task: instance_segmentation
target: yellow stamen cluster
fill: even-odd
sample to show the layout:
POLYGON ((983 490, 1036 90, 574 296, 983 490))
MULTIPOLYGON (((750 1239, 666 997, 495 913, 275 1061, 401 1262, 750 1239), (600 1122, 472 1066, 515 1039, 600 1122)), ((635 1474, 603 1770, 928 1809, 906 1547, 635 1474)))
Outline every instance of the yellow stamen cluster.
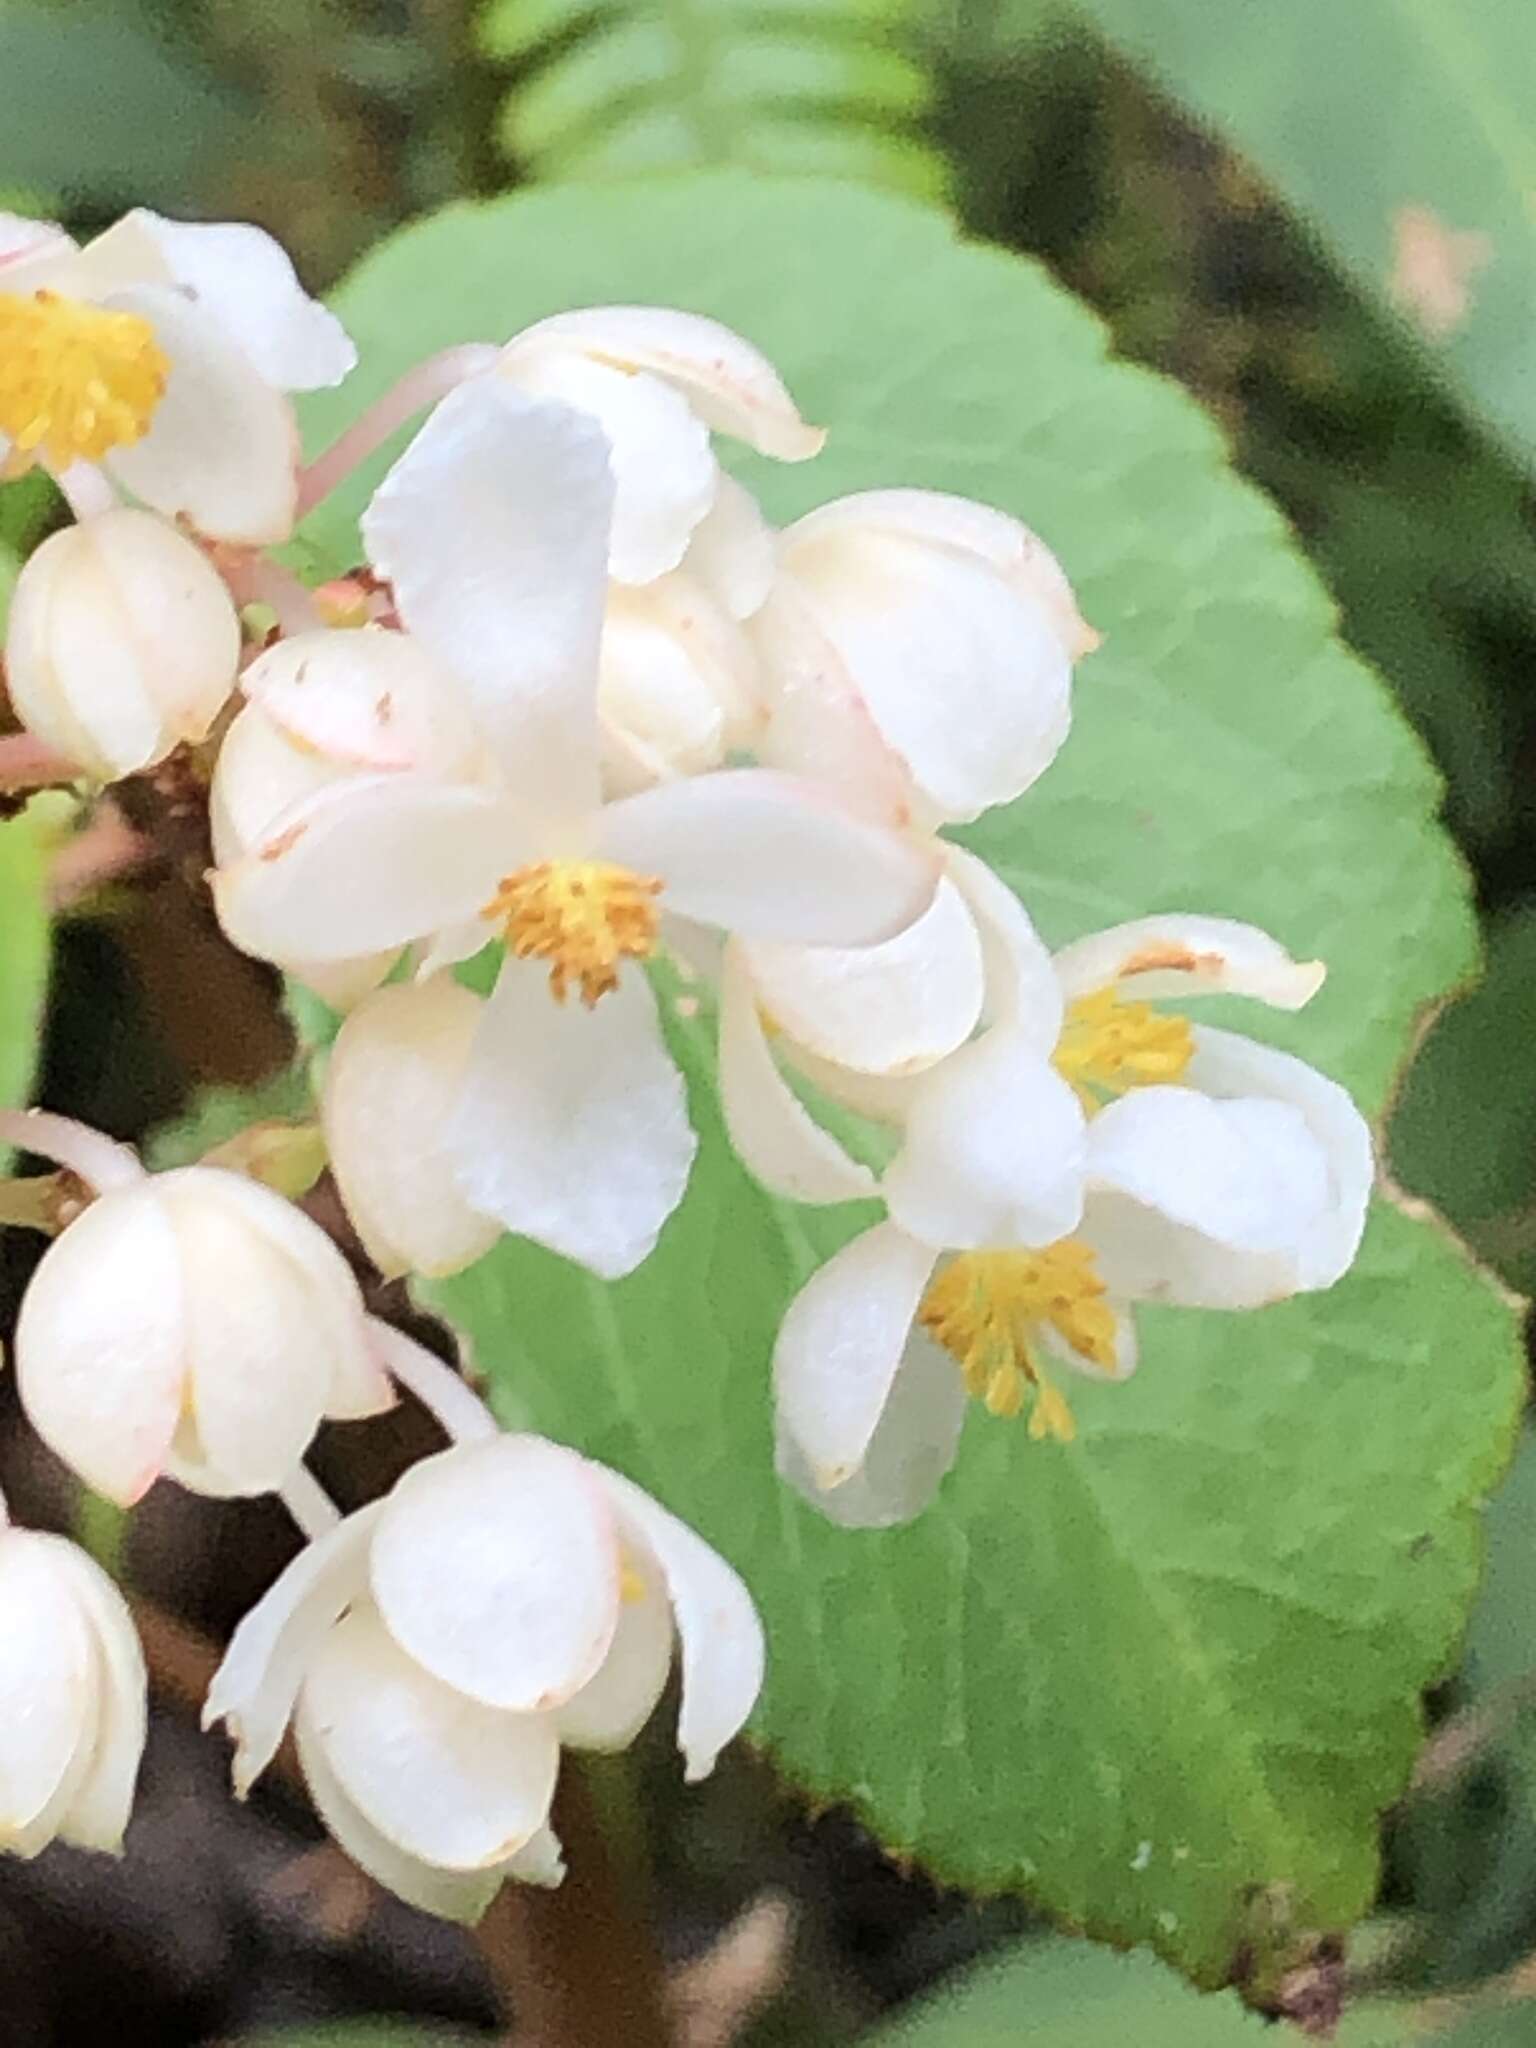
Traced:
POLYGON ((637 875, 622 867, 599 861, 552 860, 524 867, 504 879, 482 914, 502 926, 508 951, 520 959, 537 958, 549 961, 551 990, 562 1003, 574 983, 588 1008, 617 986, 621 961, 648 957, 655 950, 659 921, 656 899, 663 885, 659 879, 637 875))
POLYGON ((1038 1357, 1039 1326, 1049 1326, 1077 1355, 1106 1373, 1115 1370, 1115 1318, 1089 1246, 1068 1237, 1040 1251, 970 1252, 957 1256, 934 1277, 919 1306, 918 1319, 931 1336, 957 1360, 969 1390, 994 1416, 1016 1417, 1031 1389, 1030 1437, 1071 1441, 1076 1429, 1067 1401, 1046 1378, 1038 1357))
POLYGON ((1089 1113, 1137 1086, 1179 1083, 1195 1051, 1191 1026, 1183 1016, 1163 1014, 1145 1003, 1123 1001, 1108 988, 1070 1003, 1054 1055, 1056 1069, 1073 1087, 1089 1113))
POLYGON ((134 443, 145 434, 165 390, 170 367, 149 323, 136 314, 110 311, 40 289, 29 295, 0 293, 0 431, 12 443, 5 464, 7 474, 21 474, 42 457, 58 471, 77 460, 98 461, 112 449, 134 443))

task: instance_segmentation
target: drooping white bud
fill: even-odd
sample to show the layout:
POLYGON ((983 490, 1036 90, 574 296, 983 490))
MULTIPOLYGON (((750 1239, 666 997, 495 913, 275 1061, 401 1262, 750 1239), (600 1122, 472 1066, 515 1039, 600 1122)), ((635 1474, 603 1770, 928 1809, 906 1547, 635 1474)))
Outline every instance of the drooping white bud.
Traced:
POLYGON ((121 1847, 145 1739, 146 1685, 142 1654, 129 1612, 115 1585, 86 1554, 61 1536, 23 1530, 8 1522, 0 1500, 0 1848, 30 1858, 56 1839, 84 1848, 115 1852, 121 1847))
POLYGON ((346 1420, 387 1408, 392 1392, 370 1349, 362 1297, 344 1259, 319 1227, 269 1189, 220 1168, 193 1166, 109 1187, 50 1246, 23 1297, 15 1343, 18 1389, 28 1418, 51 1448, 94 1490, 130 1506, 165 1472, 193 1490, 220 1495, 254 1494, 280 1487, 297 1466, 323 1415, 346 1420))
POLYGON ((423 982, 379 988, 354 1011, 337 1035, 327 1063, 321 1113, 333 1173, 352 1222, 371 1257, 386 1276, 412 1271, 432 1277, 456 1272, 478 1259, 501 1235, 501 1225, 472 1208, 459 1190, 448 1132, 485 1002, 445 973, 423 982))
POLYGON ((515 1435, 462 1444, 412 1468, 385 1501, 354 1515, 308 1548, 241 1624, 210 1690, 204 1721, 225 1720, 236 1740, 235 1781, 243 1789, 266 1767, 293 1717, 302 1765, 319 1809, 338 1841, 365 1869, 409 1901, 450 1918, 477 1918, 505 1878, 557 1883, 560 1856, 547 1822, 561 1747, 625 1748, 653 1712, 667 1680, 675 1636, 682 1650, 682 1698, 678 1736, 690 1780, 703 1776, 744 1721, 761 1686, 764 1640, 751 1598, 733 1571, 700 1539, 622 1476, 538 1437, 515 1435))
POLYGON ((150 512, 122 507, 94 516, 49 537, 23 567, 12 598, 6 641, 6 670, 13 707, 26 727, 90 775, 109 781, 157 764, 182 742, 204 738, 235 685, 241 632, 233 599, 203 553, 171 525, 150 512))
POLYGON ((1069 731, 1071 663, 1097 645, 1097 635, 1083 622, 1061 566, 1041 541, 1020 523, 984 505, 921 490, 887 490, 859 494, 821 507, 780 535, 780 581, 754 624, 767 675, 769 718, 763 758, 810 773, 853 775, 880 801, 898 806, 925 824, 969 821, 992 805, 1018 797, 1051 763, 1069 731))

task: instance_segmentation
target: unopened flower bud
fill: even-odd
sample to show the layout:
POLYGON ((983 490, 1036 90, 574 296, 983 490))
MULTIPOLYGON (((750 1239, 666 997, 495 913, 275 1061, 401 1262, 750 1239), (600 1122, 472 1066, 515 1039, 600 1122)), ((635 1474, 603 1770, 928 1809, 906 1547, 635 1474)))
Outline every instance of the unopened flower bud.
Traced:
POLYGON ((612 585, 602 639, 599 713, 603 728, 605 783, 613 795, 629 794, 659 781, 718 768, 732 750, 750 747, 758 725, 757 657, 748 635, 698 579, 683 570, 636 589, 612 585))
POLYGON ((362 1297, 344 1259, 317 1225, 270 1190, 218 1167, 192 1166, 110 1187, 71 1224, 45 1254, 23 1299, 15 1341, 19 1393, 29 1419, 49 1446, 92 1488, 126 1507, 165 1472, 193 1490, 220 1495, 254 1494, 280 1487, 296 1468, 323 1415, 348 1420, 388 1407, 392 1392, 370 1349, 362 1297))
POLYGON ((447 1135, 485 1003, 446 973, 422 982, 384 987, 364 1000, 339 1031, 327 1063, 321 1111, 332 1170, 352 1223, 377 1266, 388 1276, 412 1271, 429 1276, 455 1273, 482 1256, 501 1234, 501 1224, 473 1209, 460 1191, 447 1135))
POLYGON ((451 1918, 476 1919, 505 1878, 557 1883, 561 1857, 547 1822, 561 1746, 616 1751, 633 1741, 663 1694, 676 1637, 681 1646, 682 1688, 678 1740, 690 1781, 707 1774, 754 1704, 764 1670, 762 1629, 746 1587, 709 1546, 627 1479, 538 1436, 514 1435, 461 1444, 412 1468, 384 1501, 353 1515, 303 1553, 241 1624, 209 1692, 204 1723, 225 1720, 236 1739, 235 1785, 245 1789, 269 1764, 291 1716, 314 1803, 343 1848, 378 1880, 414 1904, 451 1918))
POLYGON ((146 1685, 142 1655, 129 1611, 115 1585, 83 1551, 62 1537, 19 1529, 8 1521, 0 1501, 0 1848, 31 1858, 56 1839, 84 1848, 116 1852, 121 1846, 145 1739, 146 1685))
POLYGON ((238 612, 224 584, 201 551, 167 522, 142 509, 118 508, 64 529, 48 538, 23 567, 12 599, 5 650, 9 691, 15 710, 26 727, 90 775, 110 781, 159 763, 180 743, 204 738, 234 686, 240 651, 238 612))
POLYGON ((1060 564, 1040 540, 1017 521, 982 504, 915 489, 861 493, 821 507, 780 535, 780 580, 754 626, 770 684, 770 721, 762 755, 780 765, 853 778, 927 825, 972 820, 990 806, 1016 798, 1047 769, 1068 734, 1072 662, 1099 643, 1082 619, 1060 564))

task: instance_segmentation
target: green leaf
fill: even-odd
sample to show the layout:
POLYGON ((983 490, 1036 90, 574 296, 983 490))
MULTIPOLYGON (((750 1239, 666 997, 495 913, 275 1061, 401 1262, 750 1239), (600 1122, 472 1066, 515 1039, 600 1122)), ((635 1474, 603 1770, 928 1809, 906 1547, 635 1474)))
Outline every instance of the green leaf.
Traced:
POLYGON ((8 0, 0 9, 0 80, 4 80, 4 119, 0 126, 0 182, 62 193, 73 203, 122 201, 185 208, 187 188, 230 151, 232 123, 244 118, 242 108, 205 70, 174 49, 136 5, 64 9, 23 0, 8 0))
POLYGON ((44 821, 34 812, 27 812, 0 825, 0 1106, 24 1105, 36 1065, 49 965, 49 920, 45 894, 46 851, 49 835, 44 821))
MULTIPOLYGON (((1508 1450, 1521 1377, 1509 1312, 1436 1231, 1390 1210, 1377 1214, 1359 1270, 1337 1292, 1239 1318, 1158 1311, 1145 1316, 1143 1372, 1128 1387, 1082 1389, 1077 1443, 1049 1449, 977 1414, 938 1507, 909 1530, 854 1535, 829 1528, 773 1480, 767 1364, 775 1323, 800 1280, 858 1219, 782 1209, 747 1182, 724 1149, 698 1021, 677 1021, 704 1145, 691 1196, 643 1271, 611 1289, 537 1249, 512 1243, 431 1296, 470 1337, 504 1414, 570 1439, 630 1470, 739 1564, 764 1607, 773 1655, 756 1731, 787 1773, 822 1799, 851 1801, 884 1840, 959 1883, 1028 1889, 1063 1919, 1120 1941, 1150 1941, 1199 1980, 1273 1997, 1281 1973, 1364 1909, 1376 1880, 1376 1815, 1401 1789, 1420 1733, 1419 1693, 1451 1656, 1477 1573, 1476 1513, 1508 1450)), ((1244 1017, 1247 1027, 1303 1051, 1379 1105, 1420 1004, 1471 966, 1474 936, 1460 867, 1433 820, 1438 784, 1377 680, 1334 641, 1330 607, 1272 507, 1228 472, 1217 430, 1169 383, 1106 359, 1100 328, 1036 268, 957 241, 943 219, 870 191, 721 174, 605 192, 572 188, 451 212, 398 236, 360 269, 339 303, 363 350, 360 401, 429 348, 494 335, 592 297, 681 303, 738 325, 768 350, 831 442, 815 465, 743 465, 777 519, 846 490, 905 481, 980 496, 1029 519, 1060 552, 1106 645, 1081 671, 1075 736, 1039 789, 972 835, 1021 892, 1052 941, 1156 907, 1192 906, 1254 919, 1334 964, 1330 983, 1305 1018, 1244 1017)), ((354 556, 361 479, 318 529, 342 560, 354 556)), ((346 413, 328 397, 315 423, 334 430, 346 413)))
MULTIPOLYGON (((1076 0, 1081 13, 1159 77, 1181 101, 1245 152, 1368 291, 1398 312, 1472 408, 1508 436, 1527 463, 1536 455, 1536 389, 1529 374, 1529 339, 1536 317, 1536 55, 1527 0, 1353 0, 1345 7, 1326 0, 1228 5, 1214 19, 1208 0, 1076 0)), ((1015 0, 1032 26, 1038 0, 1015 0)))
POLYGON ((1536 1291, 1536 907, 1522 907, 1494 921, 1489 929, 1487 975, 1435 1018, 1395 1107, 1390 1132, 1391 1162, 1397 1178, 1408 1191, 1433 1199, 1478 1252, 1512 1285, 1527 1293, 1536 1291))
POLYGON ((521 73, 506 102, 499 133, 505 149, 541 177, 619 177, 641 170, 735 163, 766 169, 855 176, 927 195, 941 190, 944 170, 919 131, 929 97, 928 75, 909 49, 915 8, 906 0, 633 0, 606 0, 492 0, 481 21, 481 42, 490 54, 517 59, 521 73))
MULTIPOLYGON (((1205 1998, 1191 1991, 1145 1954, 1121 1957, 1064 1941, 1036 1941, 1010 1949, 950 1978, 889 2024, 862 2038, 861 2048, 1040 2048, 1102 2048, 1118 2040, 1144 2048, 1251 2048, 1279 2037, 1229 1995, 1205 1998)), ((1527 2006, 1477 2016, 1446 2031, 1415 2006, 1383 2003, 1349 2011, 1331 2039, 1337 2048, 1514 2048, 1529 2039, 1533 2011, 1527 2006)))

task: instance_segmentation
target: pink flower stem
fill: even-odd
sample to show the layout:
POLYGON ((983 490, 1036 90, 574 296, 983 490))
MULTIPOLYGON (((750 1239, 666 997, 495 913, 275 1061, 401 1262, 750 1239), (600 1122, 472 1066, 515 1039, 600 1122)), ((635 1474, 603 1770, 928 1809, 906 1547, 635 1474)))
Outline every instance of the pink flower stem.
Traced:
POLYGON ((401 427, 470 378, 484 374, 494 365, 501 351, 494 345, 470 343, 446 349, 418 364, 367 410, 334 443, 300 473, 297 516, 302 519, 401 427))
POLYGON ((279 1498, 302 1533, 312 1541, 327 1534, 341 1522, 341 1513, 325 1490, 302 1463, 278 1490, 279 1498))
POLYGON ((76 765, 57 753, 30 733, 21 732, 0 737, 0 792, 15 793, 73 782, 83 773, 76 765))
POLYGON ((0 1109, 0 1143, 41 1156, 68 1170, 98 1194, 131 1185, 144 1177, 144 1171, 133 1151, 81 1122, 38 1109, 21 1111, 0 1109))

